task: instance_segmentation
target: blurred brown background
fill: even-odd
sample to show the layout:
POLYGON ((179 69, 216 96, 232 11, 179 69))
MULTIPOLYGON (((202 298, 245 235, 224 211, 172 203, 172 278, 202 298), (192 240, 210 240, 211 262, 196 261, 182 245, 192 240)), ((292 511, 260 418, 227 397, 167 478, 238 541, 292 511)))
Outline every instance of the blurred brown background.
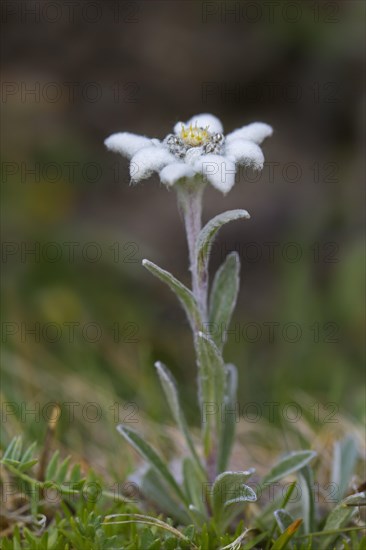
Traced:
MULTIPOLYGON (((159 358, 168 363, 183 386, 185 404, 191 404, 195 394, 195 369, 190 332, 174 296, 141 267, 140 260, 146 256, 188 283, 186 243, 173 192, 167 192, 155 178, 133 188, 129 187, 128 162, 105 150, 102 140, 115 131, 129 131, 163 139, 175 122, 201 112, 212 112, 220 118, 227 132, 253 121, 265 121, 275 128, 274 136, 263 144, 267 164, 256 182, 253 174, 241 172, 236 186, 226 198, 211 188, 207 191, 204 220, 228 208, 245 207, 252 215, 251 221, 226 226, 216 244, 211 266, 216 269, 226 252, 236 248, 242 258, 242 284, 239 302, 225 356, 240 367, 240 402, 290 402, 304 397, 308 407, 321 403, 321 419, 329 413, 328 403, 334 403, 353 417, 362 415, 363 286, 362 187, 364 172, 361 144, 361 132, 364 104, 364 3, 360 1, 300 2, 89 1, 55 2, 2 1, 2 115, 3 257, 3 398, 14 403, 105 399, 106 406, 113 403, 111 396, 137 402, 140 409, 157 419, 165 414, 152 363, 159 358)), ((198 420, 196 408, 188 406, 192 421, 198 420)), ((24 423, 31 432, 38 429, 31 421, 24 423)), ((15 414, 9 430, 17 428, 15 414)))

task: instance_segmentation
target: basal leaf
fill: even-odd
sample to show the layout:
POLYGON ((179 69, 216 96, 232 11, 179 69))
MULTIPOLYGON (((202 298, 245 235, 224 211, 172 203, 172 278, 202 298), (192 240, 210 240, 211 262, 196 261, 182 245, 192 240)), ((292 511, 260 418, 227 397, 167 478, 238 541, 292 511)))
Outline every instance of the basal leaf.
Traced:
POLYGON ((238 472, 228 471, 217 476, 212 488, 212 506, 214 517, 219 522, 225 507, 240 501, 256 501, 256 495, 254 491, 244 483, 254 474, 254 469, 249 469, 251 470, 238 472))
POLYGON ((305 533, 311 533, 315 528, 315 507, 316 497, 314 493, 314 477, 312 468, 308 465, 307 465, 299 471, 299 481, 301 494, 301 498, 302 516, 304 520, 303 527, 305 533))
POLYGON ((315 457, 317 453, 315 451, 305 450, 303 451, 297 451, 290 453, 281 459, 270 471, 263 479, 261 484, 264 485, 273 483, 279 480, 284 478, 288 475, 301 469, 307 464, 315 457))
POLYGON ((187 497, 187 499, 201 514, 205 515, 206 510, 205 505, 205 495, 203 490, 204 488, 202 477, 197 469, 197 467, 190 457, 186 457, 183 462, 183 470, 184 486, 187 497))
POLYGON ((167 515, 173 515, 177 520, 183 524, 189 523, 189 517, 185 510, 180 507, 179 504, 170 491, 170 488, 156 471, 150 466, 145 473, 141 477, 139 483, 142 494, 147 498, 158 505, 159 509, 167 515))
POLYGON ((278 526, 281 532, 281 533, 285 532, 287 528, 289 528, 292 523, 293 525, 294 519, 287 511, 283 509, 279 509, 274 512, 275 519, 278 526))
POLYGON ((331 481, 336 485, 337 489, 338 499, 341 500, 347 490, 351 478, 354 470, 358 455, 358 446, 353 436, 347 436, 341 441, 335 442, 334 449, 332 467, 332 476, 331 481))
MULTIPOLYGON (((340 529, 348 524, 348 523, 357 512, 357 504, 366 504, 366 492, 360 492, 352 495, 343 500, 330 512, 323 528, 324 531, 330 531, 340 529)), ((339 533, 334 533, 322 538, 319 546, 319 550, 327 550, 339 535, 339 533)))
POLYGON ((156 361, 155 366, 169 406, 174 419, 185 438, 188 447, 192 455, 198 466, 202 469, 201 463, 193 443, 185 417, 180 404, 177 386, 173 376, 164 364, 156 361))
POLYGON ((185 496, 183 492, 171 473, 165 463, 158 454, 156 450, 141 437, 136 431, 125 425, 118 425, 117 429, 122 436, 128 441, 151 466, 166 482, 175 492, 185 504, 187 504, 185 496))

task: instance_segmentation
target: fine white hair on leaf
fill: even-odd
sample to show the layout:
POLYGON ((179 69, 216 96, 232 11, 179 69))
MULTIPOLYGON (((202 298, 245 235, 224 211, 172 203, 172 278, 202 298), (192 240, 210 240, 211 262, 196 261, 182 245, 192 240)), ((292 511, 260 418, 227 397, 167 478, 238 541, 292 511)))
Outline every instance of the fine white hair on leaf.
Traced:
POLYGON ((168 186, 172 186, 179 180, 183 178, 190 178, 194 177, 195 173, 192 167, 182 162, 178 162, 167 165, 163 168, 160 173, 160 178, 162 183, 168 186))
POLYGON ((202 113, 204 114, 199 114, 192 117, 185 123, 179 122, 174 126, 174 131, 177 135, 181 130, 183 125, 186 127, 191 126, 189 125, 196 126, 202 128, 208 127, 208 131, 211 133, 223 133, 223 126, 221 122, 218 118, 211 114, 207 113, 202 113))
POLYGON ((165 148, 161 146, 151 146, 149 147, 145 147, 141 149, 132 157, 130 165, 130 175, 133 183, 149 177, 154 171, 158 172, 167 165, 175 162, 176 158, 165 148))
POLYGON ((234 140, 239 139, 244 139, 258 144, 262 143, 265 138, 269 137, 273 134, 273 130, 271 126, 265 123, 259 122, 255 122, 233 131, 226 136, 226 142, 228 143, 234 140))
POLYGON ((256 143, 242 139, 237 139, 226 144, 225 153, 227 157, 231 159, 235 162, 243 165, 252 167, 259 170, 263 168, 264 161, 264 157, 261 149, 256 143))
POLYGON ((200 173, 217 189, 226 194, 233 186, 235 182, 235 162, 221 155, 209 154, 201 157, 195 162, 194 167, 196 171, 200 173))
POLYGON ((105 146, 110 150, 121 154, 126 157, 130 159, 134 155, 142 148, 151 145, 152 140, 144 136, 134 134, 127 132, 121 132, 113 134, 107 138, 104 142, 105 146))

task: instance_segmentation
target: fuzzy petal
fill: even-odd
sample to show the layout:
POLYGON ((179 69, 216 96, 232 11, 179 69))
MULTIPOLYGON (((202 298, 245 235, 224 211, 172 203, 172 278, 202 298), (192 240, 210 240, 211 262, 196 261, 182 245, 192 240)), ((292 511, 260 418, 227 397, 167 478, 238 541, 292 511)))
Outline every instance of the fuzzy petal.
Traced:
POLYGON ((233 186, 235 182, 235 164, 232 160, 220 155, 210 154, 201 157, 195 162, 194 167, 196 171, 200 173, 217 189, 226 194, 233 186))
POLYGON ((160 178, 162 183, 168 186, 172 186, 179 180, 183 178, 190 178, 194 177, 195 173, 196 173, 194 169, 190 166, 182 162, 177 162, 167 165, 160 173, 160 178))
POLYGON ((246 166, 250 166, 256 169, 261 170, 263 167, 264 161, 264 157, 261 148, 255 143, 251 141, 247 141, 243 139, 236 139, 226 144, 225 151, 225 155, 233 161, 246 166))
POLYGON ((114 152, 120 153, 124 156, 130 159, 135 154, 141 149, 151 145, 152 142, 153 141, 146 137, 126 132, 121 132, 113 134, 106 139, 104 143, 108 149, 114 152))
POLYGON ((265 138, 269 137, 273 134, 273 130, 271 126, 265 123, 258 122, 254 122, 230 133, 226 136, 227 143, 237 139, 242 139, 246 140, 251 141, 258 144, 262 143, 265 138))
POLYGON ((130 165, 130 175, 133 182, 137 182, 150 176, 154 171, 158 172, 167 165, 176 161, 176 159, 165 147, 152 145, 141 149, 132 157, 130 165))
POLYGON ((191 125, 196 126, 204 128, 208 127, 209 132, 214 133, 223 133, 223 127, 221 122, 218 118, 211 114, 205 113, 203 114, 195 115, 185 123, 179 122, 174 126, 174 133, 178 134, 182 130, 182 125, 187 126, 191 125))

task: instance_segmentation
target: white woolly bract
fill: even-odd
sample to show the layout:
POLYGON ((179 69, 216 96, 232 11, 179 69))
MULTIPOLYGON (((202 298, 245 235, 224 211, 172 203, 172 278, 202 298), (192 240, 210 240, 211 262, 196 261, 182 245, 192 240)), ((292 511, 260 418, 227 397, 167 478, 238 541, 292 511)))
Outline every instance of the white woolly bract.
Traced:
POLYGON ((261 144, 265 138, 269 137, 273 134, 273 130, 271 126, 265 123, 259 122, 254 122, 239 129, 235 130, 227 135, 226 138, 227 143, 237 139, 242 139, 254 142, 254 143, 261 144))
POLYGON ((112 135, 105 140, 105 145, 112 151, 117 152, 131 159, 130 168, 131 179, 133 183, 149 177, 154 172, 158 172, 162 183, 169 187, 184 178, 192 179, 196 174, 200 174, 217 189, 226 194, 234 186, 236 164, 240 164, 258 169, 263 169, 264 159, 262 151, 258 144, 274 133, 270 125, 260 122, 255 122, 238 129, 228 134, 225 139, 222 134, 223 127, 219 119, 208 112, 192 116, 186 123, 178 122, 174 127, 175 136, 169 135, 162 141, 126 132, 117 133, 112 135), (187 139, 187 132, 181 134, 183 124, 186 129, 192 126, 192 130, 188 132, 188 136, 197 138, 197 142, 187 139))
POLYGON ((160 174, 160 178, 162 183, 168 186, 172 186, 179 180, 183 178, 190 178, 194 177, 195 173, 192 167, 182 162, 180 163, 176 163, 170 164, 161 170, 160 174))
POLYGON ((146 137, 126 132, 122 132, 113 134, 106 139, 104 143, 109 150, 116 152, 121 154, 129 159, 141 149, 151 145, 152 140, 146 137))
POLYGON ((217 189, 226 194, 233 186, 235 182, 235 163, 231 160, 220 155, 209 154, 201 157, 194 163, 194 168, 217 189))
POLYGON ((243 165, 252 167, 259 170, 263 168, 264 161, 264 157, 261 149, 256 143, 242 139, 237 139, 233 141, 226 144, 225 152, 226 156, 231 159, 235 162, 243 165))
POLYGON ((153 146, 149 147, 145 147, 141 149, 132 157, 130 165, 130 174, 132 182, 137 182, 148 177, 155 171, 159 171, 167 165, 175 162, 176 158, 165 148, 161 146, 153 146))

